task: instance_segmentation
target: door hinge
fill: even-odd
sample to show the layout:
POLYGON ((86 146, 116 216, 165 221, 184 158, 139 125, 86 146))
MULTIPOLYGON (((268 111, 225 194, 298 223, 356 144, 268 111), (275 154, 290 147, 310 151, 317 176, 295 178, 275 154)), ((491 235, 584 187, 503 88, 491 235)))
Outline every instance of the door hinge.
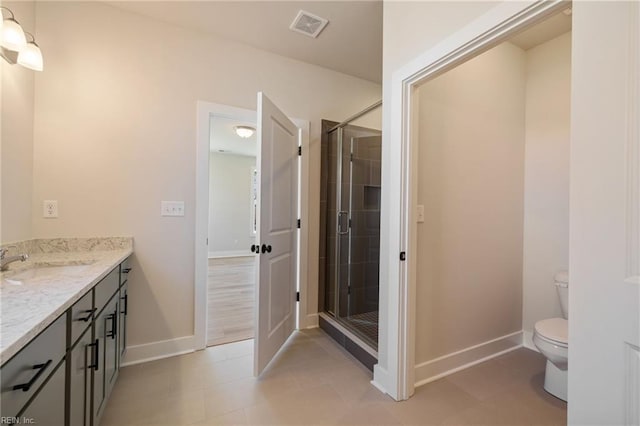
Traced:
POLYGON ((300 229, 301 227, 301 219, 297 219, 297 228, 300 229))
POLYGON ((298 155, 301 156, 302 154, 302 147, 300 146, 298 146, 298 155))
POLYGON ((400 259, 401 261, 405 261, 406 259, 406 253, 407 252, 404 251, 400 252, 400 259))
POLYGON ((296 302, 299 302, 300 300, 300 292, 296 292, 296 302))

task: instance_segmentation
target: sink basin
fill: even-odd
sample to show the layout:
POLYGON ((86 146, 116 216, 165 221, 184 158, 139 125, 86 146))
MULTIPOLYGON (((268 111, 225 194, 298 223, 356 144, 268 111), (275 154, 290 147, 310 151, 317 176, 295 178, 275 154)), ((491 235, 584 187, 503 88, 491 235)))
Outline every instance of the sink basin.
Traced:
POLYGON ((84 263, 86 264, 58 265, 36 265, 32 268, 24 270, 5 278, 4 281, 10 284, 19 285, 32 281, 39 281, 39 280, 52 278, 59 279, 63 277, 75 277, 83 274, 84 271, 89 268, 90 263, 84 263))

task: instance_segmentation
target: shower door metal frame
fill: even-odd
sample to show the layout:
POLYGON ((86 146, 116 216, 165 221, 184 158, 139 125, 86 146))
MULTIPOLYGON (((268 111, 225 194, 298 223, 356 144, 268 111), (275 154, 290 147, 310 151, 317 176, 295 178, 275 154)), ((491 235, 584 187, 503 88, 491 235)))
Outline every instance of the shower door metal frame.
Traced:
MULTIPOLYGON (((351 226, 350 210, 346 211, 342 210, 343 164, 343 140, 344 132, 342 126, 337 129, 337 142, 336 187, 336 227, 335 232, 336 236, 335 249, 335 279, 334 316, 337 320, 341 318, 340 311, 341 303, 340 305, 341 287, 341 272, 342 266, 341 262, 342 254, 342 246, 341 241, 342 235, 349 235, 350 240, 351 226), (346 231, 341 231, 342 217, 343 212, 347 214, 346 231)), ((350 271, 347 272, 347 286, 350 287, 350 271)), ((350 268, 351 255, 349 249, 349 257, 347 267, 350 268)))

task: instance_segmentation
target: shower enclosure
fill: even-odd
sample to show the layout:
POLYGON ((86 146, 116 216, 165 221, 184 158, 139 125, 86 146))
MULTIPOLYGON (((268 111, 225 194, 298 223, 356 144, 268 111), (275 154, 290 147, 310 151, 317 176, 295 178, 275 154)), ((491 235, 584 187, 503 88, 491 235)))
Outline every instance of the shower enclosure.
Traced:
MULTIPOLYGON (((381 131, 353 125, 351 119, 339 124, 324 120, 323 124, 322 153, 321 222, 320 311, 355 335, 372 349, 377 351, 378 333, 379 269, 381 166, 381 131)), ((356 116, 359 117, 380 106, 376 104, 356 116)))

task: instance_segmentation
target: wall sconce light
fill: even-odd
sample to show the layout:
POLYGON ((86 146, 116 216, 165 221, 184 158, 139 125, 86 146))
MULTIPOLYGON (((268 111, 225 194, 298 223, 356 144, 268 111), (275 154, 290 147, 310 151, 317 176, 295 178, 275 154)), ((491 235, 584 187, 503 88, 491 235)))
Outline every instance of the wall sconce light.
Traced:
POLYGON ((30 36, 32 40, 28 42, 24 48, 19 52, 17 59, 17 63, 27 68, 37 71, 43 71, 43 59, 41 51, 34 38, 32 34, 26 32, 26 35, 30 36))
POLYGON ((247 138, 251 137, 254 133, 256 129, 252 127, 248 126, 237 126, 234 128, 237 135, 242 138, 247 138))
POLYGON ((12 11, 6 7, 0 5, 0 56, 11 64, 19 64, 27 68, 38 71, 43 71, 43 60, 41 51, 35 40, 33 35, 25 32, 16 20, 12 11), (27 42, 27 35, 32 39, 27 42), (5 17, 8 12, 9 16, 5 17))

